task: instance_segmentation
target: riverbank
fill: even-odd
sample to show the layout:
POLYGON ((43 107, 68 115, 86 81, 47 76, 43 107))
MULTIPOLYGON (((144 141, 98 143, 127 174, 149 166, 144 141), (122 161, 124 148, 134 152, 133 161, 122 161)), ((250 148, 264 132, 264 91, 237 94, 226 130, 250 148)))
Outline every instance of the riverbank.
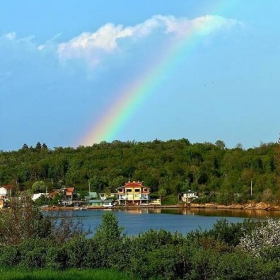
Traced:
POLYGON ((191 208, 203 208, 222 209, 226 209, 235 210, 233 209, 240 210, 257 210, 276 211, 280 211, 280 205, 273 205, 268 203, 260 202, 259 203, 255 202, 249 202, 251 203, 241 204, 237 204, 223 205, 212 203, 201 204, 197 204, 193 203, 188 206, 191 208))
POLYGON ((193 203, 189 204, 182 203, 173 205, 132 205, 122 206, 106 207, 100 206, 92 207, 94 206, 87 207, 59 206, 41 207, 41 211, 67 211, 88 210, 99 210, 122 209, 144 209, 142 208, 149 209, 176 209, 180 208, 197 209, 205 209, 238 210, 255 210, 276 211, 280 211, 280 205, 273 205, 268 203, 260 202, 259 203, 255 202, 251 202, 244 204, 236 204, 224 205, 212 203, 198 204, 193 203))

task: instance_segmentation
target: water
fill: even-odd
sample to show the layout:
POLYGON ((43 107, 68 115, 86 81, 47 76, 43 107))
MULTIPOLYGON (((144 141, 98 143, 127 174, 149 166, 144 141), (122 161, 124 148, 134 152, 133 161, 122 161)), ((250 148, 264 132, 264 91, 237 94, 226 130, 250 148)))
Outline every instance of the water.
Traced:
POLYGON ((226 210, 204 209, 196 209, 192 210, 180 209, 134 209, 132 210, 89 210, 73 211, 74 215, 81 219, 86 230, 89 226, 93 233, 100 223, 103 214, 107 211, 113 211, 116 215, 120 226, 124 227, 124 232, 129 235, 137 235, 142 232, 145 232, 151 229, 157 230, 164 229, 173 233, 177 231, 183 234, 185 234, 193 230, 200 229, 204 230, 209 229, 220 219, 226 219, 230 222, 242 222, 245 218, 256 219, 262 219, 269 216, 272 217, 280 217, 280 212, 269 212, 262 210, 226 210))

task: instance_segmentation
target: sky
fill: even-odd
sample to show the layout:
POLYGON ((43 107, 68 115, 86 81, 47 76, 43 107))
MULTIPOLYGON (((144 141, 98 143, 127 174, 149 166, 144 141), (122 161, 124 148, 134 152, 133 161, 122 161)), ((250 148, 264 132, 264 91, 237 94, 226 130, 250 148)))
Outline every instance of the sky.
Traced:
POLYGON ((280 4, 278 0, 128 0, 47 0, 11 0, 0 2, 0 151, 18 150, 25 144, 34 147, 37 142, 45 143, 50 148, 87 146, 104 141, 111 142, 115 140, 140 142, 186 138, 192 143, 224 141, 228 149, 240 144, 246 149, 256 147, 264 143, 277 142, 279 133, 280 105, 279 83, 280 71, 280 4))

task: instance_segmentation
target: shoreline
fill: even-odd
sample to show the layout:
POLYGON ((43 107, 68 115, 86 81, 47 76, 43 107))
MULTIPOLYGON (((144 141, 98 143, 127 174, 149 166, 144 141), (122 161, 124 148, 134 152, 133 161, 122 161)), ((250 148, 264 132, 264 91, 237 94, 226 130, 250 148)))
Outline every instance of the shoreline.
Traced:
POLYGON ((253 210, 276 211, 280 211, 280 205, 274 205, 261 202, 259 203, 252 202, 250 203, 242 204, 238 204, 224 205, 213 203, 197 204, 193 203, 187 204, 163 205, 133 205, 123 206, 105 207, 101 206, 79 207, 79 208, 72 206, 59 206, 39 207, 43 211, 71 211, 94 210, 101 210, 124 209, 180 209, 182 208, 187 209, 206 209, 229 210, 253 210))

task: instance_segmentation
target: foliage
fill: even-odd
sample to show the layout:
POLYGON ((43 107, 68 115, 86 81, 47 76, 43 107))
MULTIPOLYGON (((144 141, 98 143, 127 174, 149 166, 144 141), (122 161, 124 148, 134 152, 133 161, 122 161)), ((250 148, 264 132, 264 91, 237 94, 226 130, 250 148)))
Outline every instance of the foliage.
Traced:
POLYGON ((22 197, 21 199, 17 198, 11 199, 10 204, 10 208, 6 211, 0 212, 0 239, 1 245, 18 244, 26 239, 35 238, 43 238, 51 234, 51 221, 48 217, 44 217, 38 208, 33 203, 30 197, 22 197))
POLYGON ((102 217, 102 221, 95 233, 93 237, 93 241, 99 245, 95 253, 98 257, 97 258, 99 263, 99 267, 109 268, 108 267, 120 268, 118 264, 120 259, 122 258, 123 241, 123 228, 118 225, 118 221, 114 213, 110 212, 106 212, 102 217))
POLYGON ((44 215, 32 200, 30 196, 26 196, 19 198, 12 198, 10 202, 10 208, 0 212, 0 242, 1 246, 14 245, 22 244, 26 240, 35 240, 39 239, 50 240, 55 244, 61 244, 72 239, 74 237, 85 233, 79 220, 76 219, 71 215, 64 214, 56 215, 52 213, 44 215))
POLYGON ((33 183, 32 188, 33 193, 41 193, 46 191, 46 186, 44 182, 45 181, 37 181, 33 183))
MULTIPOLYGON (((265 223, 256 223, 252 221, 246 221, 236 224, 230 223, 225 220, 218 221, 210 230, 196 230, 184 236, 178 233, 171 233, 165 230, 150 230, 135 236, 128 236, 123 233, 123 228, 119 226, 118 221, 114 213, 110 211, 104 214, 101 223, 92 237, 86 237, 84 233, 68 234, 57 241, 54 235, 42 236, 34 235, 13 244, 7 243, 0 247, 0 267, 13 268, 10 273, 17 275, 15 268, 20 270, 29 279, 58 279, 65 279, 92 279, 96 270, 87 270, 106 268, 101 274, 105 279, 280 279, 280 251, 277 239, 269 239, 269 230, 277 236, 279 231, 279 221, 269 220, 265 223), (269 246, 258 248, 258 258, 253 254, 248 253, 248 246, 242 250, 238 244, 250 240, 253 235, 257 244, 270 240, 269 246), (32 268, 40 268, 41 273, 37 275, 37 271, 27 271, 32 268), (49 272, 46 268, 50 268, 54 276, 49 276, 49 272), (263 240, 256 235, 265 232, 262 236, 263 240), (107 278, 104 273, 109 273, 107 278)), ((10 276, 5 268, 1 276, 6 275, 10 276)), ((16 276, 12 279, 22 279, 16 276)), ((97 275, 95 279, 99 279, 97 275)))
POLYGON ((280 247, 280 220, 276 220, 268 218, 266 222, 262 223, 261 225, 245 235, 240 241, 239 247, 243 250, 255 256, 260 256, 263 251, 269 252, 269 249, 276 247, 277 251, 280 247))
POLYGON ((56 147, 52 150, 48 149, 46 145, 38 142, 35 148, 24 145, 19 151, 4 152, 0 153, 0 185, 13 184, 13 192, 25 191, 33 188, 36 192, 47 187, 48 191, 66 186, 74 186, 82 192, 87 191, 89 183, 93 191, 104 192, 106 188, 112 191, 130 179, 144 181, 147 186, 151 187, 152 192, 162 197, 165 204, 169 202, 168 196, 177 197, 178 193, 189 189, 199 192, 199 197, 204 197, 204 201, 223 203, 227 204, 240 201, 245 203, 247 199, 262 200, 277 203, 280 199, 279 185, 280 179, 280 149, 278 144, 263 144, 257 147, 246 150, 242 149, 240 145, 233 149, 228 149, 222 140, 217 140, 215 144, 207 143, 196 143, 192 144, 186 139, 179 140, 140 142, 130 141, 126 142, 114 141, 112 143, 104 142, 87 147, 69 148, 56 147), (250 185, 253 180, 253 197, 250 197, 250 185))
POLYGON ((1 268, 1 279, 10 280, 15 280, 13 279, 22 280, 52 280, 59 279, 64 280, 62 279, 69 280, 89 280, 93 279, 98 280, 113 280, 117 279, 122 280, 132 280, 132 279, 136 280, 138 278, 130 278, 132 277, 116 270, 106 269, 107 270, 97 269, 89 269, 85 270, 71 269, 63 271, 47 269, 34 270, 26 270, 18 269, 12 268, 14 269, 10 269, 1 268))

